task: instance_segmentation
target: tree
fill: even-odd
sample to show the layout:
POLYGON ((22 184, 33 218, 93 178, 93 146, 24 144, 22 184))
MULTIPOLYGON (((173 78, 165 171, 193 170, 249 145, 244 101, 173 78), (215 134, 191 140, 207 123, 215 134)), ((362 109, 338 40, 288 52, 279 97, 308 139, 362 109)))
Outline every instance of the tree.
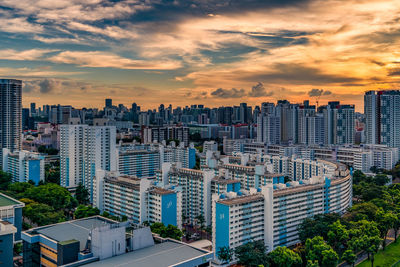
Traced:
POLYGON ((376 214, 378 210, 378 207, 374 204, 369 202, 365 202, 365 203, 356 204, 352 207, 350 208, 348 213, 344 216, 344 219, 349 222, 352 221, 356 221, 365 220, 374 221, 376 217, 376 214))
POLYGON ((331 247, 330 249, 322 251, 322 266, 330 267, 336 267, 339 259, 338 255, 331 247))
POLYGON ((267 265, 268 261, 268 257, 266 254, 266 248, 263 241, 259 240, 260 241, 255 241, 249 242, 236 248, 235 251, 235 255, 238 260, 238 264, 248 266, 252 266, 267 265))
POLYGON ((56 184, 49 183, 44 185, 28 188, 24 194, 24 196, 37 202, 46 204, 52 207, 56 210, 67 209, 71 209, 77 205, 76 200, 73 198, 68 190, 56 184))
POLYGON ((396 217, 394 221, 393 226, 394 234, 395 242, 397 242, 397 236, 400 229, 400 213, 397 212, 395 215, 396 217))
POLYGON ((60 163, 59 161, 55 161, 57 162, 46 164, 45 167, 45 179, 46 183, 51 183, 60 184, 60 163))
POLYGON ((156 222, 150 225, 150 227, 152 232, 158 234, 163 238, 171 238, 177 240, 181 240, 183 233, 180 229, 175 226, 170 224, 166 227, 163 223, 159 222, 156 222))
POLYGON ((343 260, 347 263, 352 266, 354 266, 356 259, 357 258, 353 251, 354 250, 349 249, 345 251, 342 256, 342 260, 343 260))
POLYGON ((311 260, 312 262, 317 261, 318 261, 319 265, 324 266, 336 266, 336 264, 338 260, 338 256, 336 252, 325 242, 321 236, 317 236, 311 239, 307 239, 306 244, 306 256, 307 260, 311 260))
POLYGON ((378 236, 369 236, 365 237, 365 242, 366 246, 365 250, 368 254, 368 256, 370 256, 371 263, 371 267, 373 267, 374 261, 374 257, 376 253, 377 253, 381 242, 381 238, 378 236))
POLYGON ((357 242, 360 249, 366 251, 368 255, 368 257, 371 261, 373 266, 374 255, 377 251, 380 245, 381 241, 380 236, 379 238, 380 232, 376 222, 372 221, 362 220, 357 222, 353 223, 353 227, 352 231, 353 239, 358 238, 357 242))
POLYGON ((309 260, 308 259, 306 267, 319 267, 319 264, 317 260, 313 261, 309 260))
POLYGON ((183 233, 180 229, 173 225, 169 224, 165 229, 163 233, 162 231, 161 237, 166 238, 171 238, 180 241, 183 235, 183 233))
POLYGON ((329 213, 331 214, 321 214, 317 215, 312 218, 308 218, 304 219, 302 223, 299 226, 299 239, 304 243, 308 238, 312 238, 316 236, 321 236, 327 239, 327 234, 330 230, 329 226, 333 223, 337 221, 340 217, 339 215, 334 213, 329 213))
POLYGON ((165 227, 165 225, 163 223, 159 222, 154 222, 156 223, 152 223, 150 226, 152 232, 160 235, 162 231, 165 227))
POLYGON ((98 215, 100 214, 100 210, 96 207, 87 206, 81 205, 79 205, 75 211, 74 214, 75 219, 77 219, 89 217, 93 216, 98 215))
POLYGON ((232 261, 234 253, 233 249, 229 248, 229 246, 223 246, 225 247, 220 247, 217 253, 217 256, 220 261, 224 263, 230 263, 228 262, 232 261))
POLYGON ((11 175, 5 172, 0 170, 0 190, 6 190, 11 183, 12 180, 11 175))
POLYGON ((353 184, 358 184, 362 181, 366 181, 367 180, 367 176, 361 171, 359 170, 355 170, 353 174, 353 184))
POLYGON ((77 188, 76 187, 75 197, 77 200, 79 204, 86 205, 89 203, 89 193, 87 189, 80 183, 79 184, 77 188))
POLYGON ((272 266, 283 267, 288 267, 301 265, 302 263, 301 257, 298 254, 291 250, 286 247, 278 247, 270 253, 268 254, 269 260, 272 266))
POLYGON ((383 194, 385 190, 385 186, 380 186, 373 183, 371 183, 361 182, 361 183, 353 185, 353 188, 354 196, 356 196, 364 201, 369 201, 376 198, 380 198, 383 194))
POLYGON ((64 212, 59 211, 57 212, 50 206, 46 204, 40 203, 36 203, 36 202, 28 205, 23 208, 23 215, 29 219, 31 221, 39 226, 42 226, 50 224, 58 223, 64 221, 65 221, 65 217, 63 213, 64 212))
POLYGON ((11 184, 8 187, 8 192, 12 193, 10 194, 17 197, 18 198, 24 198, 25 194, 26 191, 34 187, 32 184, 25 182, 19 182, 11 184))
POLYGON ((381 208, 379 208, 379 209, 376 216, 377 218, 378 228, 380 232, 380 236, 382 239, 382 248, 384 251, 386 244, 386 239, 388 231, 392 228, 398 217, 391 212, 390 211, 386 212, 381 208))
POLYGON ((348 239, 349 235, 348 231, 345 226, 341 224, 340 220, 338 220, 329 226, 330 230, 327 235, 328 237, 328 243, 332 246, 335 251, 341 251, 341 250, 348 239))
POLYGON ((388 175, 382 174, 378 174, 374 177, 374 181, 376 185, 378 185, 382 186, 387 184, 390 180, 387 176, 388 175))

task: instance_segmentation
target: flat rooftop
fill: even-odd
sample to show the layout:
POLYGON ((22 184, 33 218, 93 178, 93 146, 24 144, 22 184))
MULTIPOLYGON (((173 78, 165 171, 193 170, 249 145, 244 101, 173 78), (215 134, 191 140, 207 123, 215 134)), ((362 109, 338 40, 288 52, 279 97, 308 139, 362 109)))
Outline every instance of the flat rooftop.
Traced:
POLYGON ((149 247, 134 251, 100 261, 94 262, 83 266, 86 267, 107 267, 111 266, 126 267, 136 266, 145 267, 165 267, 172 266, 200 257, 208 255, 208 252, 178 242, 170 241, 165 242, 149 247))
POLYGON ((4 207, 8 206, 17 205, 23 204, 23 203, 8 196, 4 194, 0 193, 0 207, 4 207))
POLYGON ((258 194, 240 196, 232 198, 228 199, 230 198, 221 199, 217 202, 219 203, 227 205, 234 205, 247 203, 256 202, 264 199, 263 195, 260 194, 260 193, 256 193, 258 194))
POLYGON ((80 249, 81 251, 85 249, 89 234, 92 229, 103 226, 118 223, 99 216, 94 216, 96 217, 91 217, 77 220, 64 222, 48 226, 35 228, 26 232, 31 235, 40 234, 45 236, 60 243, 73 240, 76 240, 80 242, 80 249))

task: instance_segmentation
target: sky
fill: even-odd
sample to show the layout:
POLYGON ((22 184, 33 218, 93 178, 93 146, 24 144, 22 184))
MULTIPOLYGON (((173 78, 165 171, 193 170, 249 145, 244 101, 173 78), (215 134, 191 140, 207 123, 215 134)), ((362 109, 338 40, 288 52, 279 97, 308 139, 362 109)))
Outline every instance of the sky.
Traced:
POLYGON ((398 89, 400 81, 400 1, 396 0, 212 0, 178 0, 172 1, 150 0, 0 0, 0 78, 20 78, 24 81, 23 94, 23 104, 27 107, 31 101, 40 104, 68 104, 78 107, 103 107, 105 98, 112 98, 114 102, 129 105, 134 102, 146 109, 155 107, 162 103, 183 106, 193 104, 204 104, 209 107, 236 105, 244 101, 252 105, 284 99, 296 103, 308 98, 312 104, 319 100, 320 105, 335 99, 347 104, 355 104, 357 111, 363 111, 363 95, 366 90, 398 89))

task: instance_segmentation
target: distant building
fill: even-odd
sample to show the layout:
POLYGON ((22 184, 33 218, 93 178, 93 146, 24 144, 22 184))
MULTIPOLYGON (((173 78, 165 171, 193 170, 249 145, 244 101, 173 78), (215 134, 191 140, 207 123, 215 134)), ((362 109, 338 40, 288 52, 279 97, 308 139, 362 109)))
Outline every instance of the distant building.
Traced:
POLYGON ((134 176, 122 175, 116 172, 112 172, 98 171, 96 177, 96 191, 94 201, 94 205, 98 207, 101 211, 106 211, 113 215, 121 217, 126 216, 128 219, 140 224, 146 221, 152 223, 157 222, 161 222, 166 225, 170 224, 182 228, 182 194, 179 188, 165 188, 155 185, 155 180, 151 178, 138 178, 134 176))
POLYGON ((3 170, 11 175, 12 179, 12 182, 26 182, 33 181, 37 185, 41 181, 45 181, 45 158, 44 156, 34 152, 24 151, 14 151, 12 154, 9 149, 3 148, 3 170))
POLYGON ((96 170, 100 169, 110 171, 117 171, 116 134, 116 128, 113 126, 99 126, 77 125, 61 125, 60 150, 60 173, 61 185, 65 187, 74 187, 81 183, 89 190, 91 201, 93 196, 93 179, 96 174, 96 170))
POLYGON ((366 127, 365 131, 367 144, 383 144, 392 147, 396 147, 400 148, 400 136, 399 132, 400 126, 400 90, 388 90, 384 91, 369 91, 364 94, 364 109, 366 120, 366 127))

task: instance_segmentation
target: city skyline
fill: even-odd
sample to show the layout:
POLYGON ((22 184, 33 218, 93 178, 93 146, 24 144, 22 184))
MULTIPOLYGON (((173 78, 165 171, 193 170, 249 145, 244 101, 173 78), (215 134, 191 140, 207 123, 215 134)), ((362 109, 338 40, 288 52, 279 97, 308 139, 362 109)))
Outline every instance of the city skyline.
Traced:
POLYGON ((78 1, 36 1, 34 6, 28 0, 18 1, 2 0, 0 4, 0 75, 5 78, 23 79, 23 104, 26 108, 30 102, 36 102, 40 106, 44 104, 68 104, 78 107, 103 107, 104 98, 112 97, 116 103, 128 104, 136 102, 146 109, 162 103, 183 106, 189 104, 205 104, 210 107, 231 105, 245 101, 252 106, 285 98, 294 103, 308 98, 312 104, 320 94, 320 105, 339 99, 345 104, 356 104, 356 111, 363 111, 363 97, 365 90, 398 89, 399 76, 397 44, 399 26, 396 22, 399 16, 400 4, 395 1, 300 1, 249 1, 245 3, 237 1, 221 2, 207 1, 174 2, 130 1, 109 1, 91 0, 83 4, 78 1))

